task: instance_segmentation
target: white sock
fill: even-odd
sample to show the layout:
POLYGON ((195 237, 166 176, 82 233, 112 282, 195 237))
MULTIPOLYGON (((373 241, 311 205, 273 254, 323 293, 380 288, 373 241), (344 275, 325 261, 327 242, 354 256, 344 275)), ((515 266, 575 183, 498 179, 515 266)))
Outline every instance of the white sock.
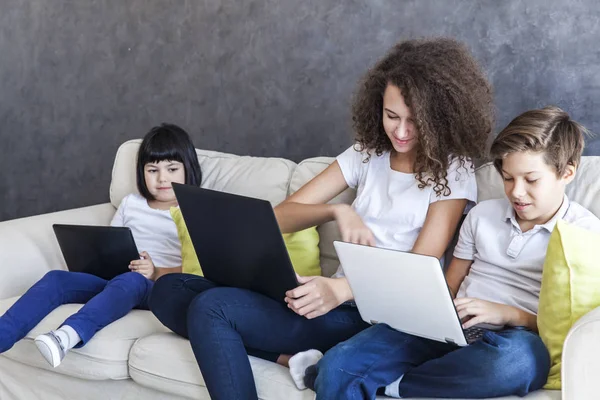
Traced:
POLYGON ((289 367, 291 376, 294 382, 298 389, 302 390, 306 389, 304 382, 305 371, 309 366, 314 365, 324 356, 320 351, 312 349, 307 351, 298 353, 291 357, 289 361, 289 367))
POLYGON ((390 397, 397 398, 401 398, 399 394, 399 384, 401 381, 404 375, 401 375, 397 380, 386 386, 385 391, 385 395, 390 397))
POLYGON ((65 348, 65 352, 71 349, 77 345, 81 340, 80 336, 77 333, 73 328, 67 325, 64 325, 58 329, 54 332, 61 340, 65 348))

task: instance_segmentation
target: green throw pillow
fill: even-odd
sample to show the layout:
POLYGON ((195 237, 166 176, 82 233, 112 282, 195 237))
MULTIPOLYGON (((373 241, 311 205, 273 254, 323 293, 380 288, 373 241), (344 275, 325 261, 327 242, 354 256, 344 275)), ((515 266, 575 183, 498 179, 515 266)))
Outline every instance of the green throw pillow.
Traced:
POLYGON ((600 245, 600 234, 575 226, 559 220, 551 236, 543 269, 543 274, 537 322, 540 335, 549 352, 552 365, 545 389, 561 389, 561 362, 563 345, 566 337, 573 324, 584 315, 600 305, 600 267, 598 263, 597 249, 600 245))

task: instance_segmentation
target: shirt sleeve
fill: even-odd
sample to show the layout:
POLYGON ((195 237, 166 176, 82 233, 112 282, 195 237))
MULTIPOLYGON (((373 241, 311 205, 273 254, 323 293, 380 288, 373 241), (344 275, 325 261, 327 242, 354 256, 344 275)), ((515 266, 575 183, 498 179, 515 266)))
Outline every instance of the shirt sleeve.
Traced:
POLYGON ((477 200, 477 186, 474 168, 472 162, 469 160, 465 160, 464 167, 457 158, 451 164, 448 170, 447 178, 447 183, 451 193, 447 197, 443 193, 438 196, 434 191, 429 202, 432 203, 443 200, 460 199, 466 199, 468 202, 465 212, 466 213, 474 206, 477 200))
POLYGON ((454 257, 466 260, 474 260, 474 256, 476 251, 474 231, 475 231, 473 224, 475 219, 473 211, 472 209, 467 215, 461 227, 458 240, 453 253, 454 257))
POLYGON ((121 227, 125 226, 125 210, 127 202, 129 196, 126 196, 121 202, 116 212, 111 221, 110 226, 117 227, 121 227))
POLYGON ((356 189, 363 178, 367 166, 365 162, 366 156, 365 152, 357 151, 353 145, 339 155, 336 159, 347 184, 351 188, 356 189))

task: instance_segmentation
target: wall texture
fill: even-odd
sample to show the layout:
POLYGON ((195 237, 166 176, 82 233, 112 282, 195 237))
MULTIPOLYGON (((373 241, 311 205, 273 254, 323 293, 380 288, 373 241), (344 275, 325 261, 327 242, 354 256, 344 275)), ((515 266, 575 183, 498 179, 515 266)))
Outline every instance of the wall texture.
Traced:
MULTIPOLYGON (((600 131, 595 112, 600 100, 600 3, 593 0, 477 0, 308 0, 304 1, 282 0, 1 0, 0 13, 0 220, 106 202, 113 158, 118 145, 127 139, 141 137, 150 127, 164 121, 179 123, 191 133, 197 147, 255 156, 282 156, 298 161, 309 156, 337 154, 352 142, 349 127, 349 100, 359 76, 397 40, 422 36, 447 35, 466 41, 486 70, 495 87, 499 128, 523 110, 552 103, 560 105, 593 130, 600 131)), ((600 154, 600 142, 590 141, 586 152, 600 154)))

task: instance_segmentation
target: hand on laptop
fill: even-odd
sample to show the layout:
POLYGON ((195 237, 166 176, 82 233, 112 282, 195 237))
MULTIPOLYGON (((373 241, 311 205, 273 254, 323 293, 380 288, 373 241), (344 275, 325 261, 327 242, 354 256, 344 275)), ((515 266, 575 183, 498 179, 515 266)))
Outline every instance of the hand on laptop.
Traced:
POLYGON ((510 325, 514 318, 515 308, 507 305, 496 303, 474 298, 457 298, 454 301, 458 315, 463 324, 463 329, 467 329, 471 327, 482 323, 500 326, 510 325))
POLYGON ((346 205, 336 208, 335 215, 335 219, 337 223, 342 237, 342 241, 351 243, 371 246, 375 246, 375 239, 372 232, 364 223, 361 218, 352 207, 346 205))
POLYGON ((312 319, 325 314, 331 310, 337 307, 344 302, 352 299, 352 294, 349 286, 345 278, 328 278, 320 276, 311 276, 305 277, 297 276, 298 282, 302 285, 287 292, 285 300, 289 308, 298 314, 304 316, 308 319, 312 319))
POLYGON ((155 267, 152 260, 150 256, 147 252, 144 251, 140 253, 140 260, 132 260, 129 267, 131 271, 140 273, 141 274, 148 279, 152 279, 154 275, 155 271, 155 267))

